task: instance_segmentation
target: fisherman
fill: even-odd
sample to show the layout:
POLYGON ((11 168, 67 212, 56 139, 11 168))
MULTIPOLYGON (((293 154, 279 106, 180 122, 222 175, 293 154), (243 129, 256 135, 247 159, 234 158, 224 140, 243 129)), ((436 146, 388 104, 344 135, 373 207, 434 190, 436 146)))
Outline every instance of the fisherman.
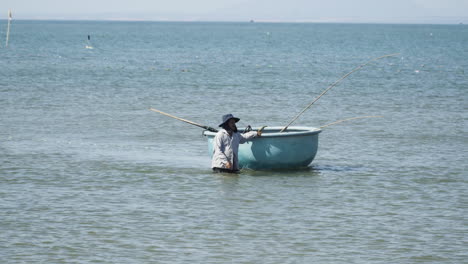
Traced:
POLYGON ((231 114, 222 115, 222 123, 218 126, 223 129, 219 130, 213 140, 213 147, 212 168, 214 172, 220 172, 235 173, 239 171, 238 156, 238 149, 239 145, 253 138, 261 136, 263 128, 257 131, 252 131, 244 133, 238 132, 236 124, 240 119, 235 117, 231 114))

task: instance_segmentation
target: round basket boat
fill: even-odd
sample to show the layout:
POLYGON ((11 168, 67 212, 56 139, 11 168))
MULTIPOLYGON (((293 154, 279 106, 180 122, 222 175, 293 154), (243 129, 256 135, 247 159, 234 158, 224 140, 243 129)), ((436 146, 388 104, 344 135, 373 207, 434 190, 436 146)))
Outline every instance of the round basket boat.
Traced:
MULTIPOLYGON (((294 126, 289 128, 283 133, 278 132, 284 127, 266 127, 261 137, 255 138, 243 144, 239 144, 239 166, 241 169, 246 168, 257 170, 280 169, 289 169, 307 167, 313 160, 317 152, 318 146, 318 135, 322 130, 318 128, 294 126)), ((211 158, 213 154, 213 140, 216 132, 204 131, 204 135, 208 140, 208 150, 211 158)), ((260 129, 254 127, 254 131, 260 129)))

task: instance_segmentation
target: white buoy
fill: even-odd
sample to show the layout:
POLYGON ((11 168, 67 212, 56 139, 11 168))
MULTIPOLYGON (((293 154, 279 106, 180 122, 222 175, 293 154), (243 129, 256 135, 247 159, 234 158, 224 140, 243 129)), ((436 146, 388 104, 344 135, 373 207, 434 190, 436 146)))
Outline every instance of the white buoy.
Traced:
POLYGON ((84 47, 87 49, 93 49, 93 47, 90 42, 90 35, 88 35, 87 45, 84 47))

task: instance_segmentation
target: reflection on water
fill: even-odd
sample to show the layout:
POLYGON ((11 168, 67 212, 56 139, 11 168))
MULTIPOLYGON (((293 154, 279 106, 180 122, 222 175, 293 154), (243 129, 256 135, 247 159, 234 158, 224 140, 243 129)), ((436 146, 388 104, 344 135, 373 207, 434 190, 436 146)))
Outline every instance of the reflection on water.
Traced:
POLYGON ((242 169, 242 175, 254 176, 255 177, 259 176, 264 177, 281 177, 285 176, 292 177, 296 176, 305 177, 311 177, 316 176, 321 172, 315 167, 317 166, 307 166, 309 167, 304 167, 292 169, 284 169, 264 170, 260 170, 242 169))
POLYGON ((313 168, 318 171, 325 171, 342 172, 361 171, 365 171, 368 169, 362 166, 344 166, 326 165, 314 165, 313 168))

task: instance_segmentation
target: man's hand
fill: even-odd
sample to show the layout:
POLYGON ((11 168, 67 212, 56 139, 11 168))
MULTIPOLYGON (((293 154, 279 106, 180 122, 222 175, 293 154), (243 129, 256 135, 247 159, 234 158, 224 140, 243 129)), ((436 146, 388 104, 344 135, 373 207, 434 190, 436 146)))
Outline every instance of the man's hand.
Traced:
POLYGON ((227 162, 226 165, 227 170, 228 169, 232 169, 232 166, 230 162, 227 162))
POLYGON ((268 126, 262 126, 257 132, 257 136, 261 136, 263 132, 263 129, 268 126))

